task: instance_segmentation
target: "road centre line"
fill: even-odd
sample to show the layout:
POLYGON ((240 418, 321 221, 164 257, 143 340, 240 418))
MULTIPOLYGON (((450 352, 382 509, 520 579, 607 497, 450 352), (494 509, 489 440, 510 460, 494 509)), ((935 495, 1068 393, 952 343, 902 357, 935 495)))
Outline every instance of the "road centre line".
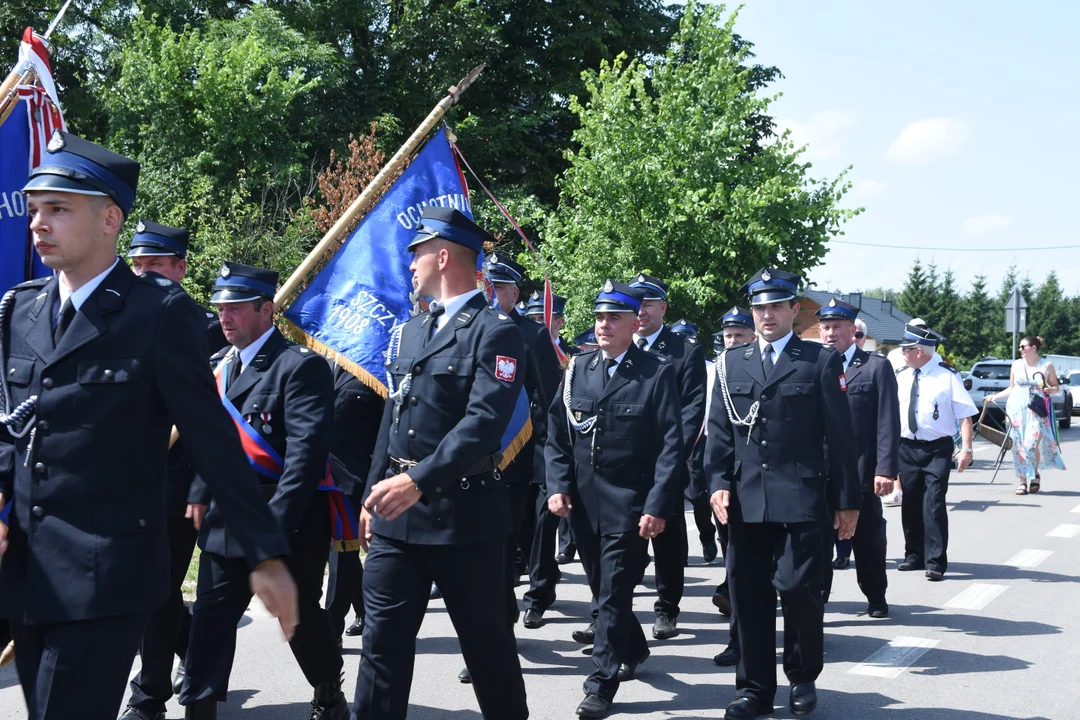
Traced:
POLYGON ((1053 554, 1052 551, 1044 550, 1026 549, 1016 555, 1004 564, 1020 568, 1035 568, 1047 559, 1053 554))
POLYGON ((993 600, 1009 588, 1003 585, 975 583, 942 606, 945 608, 971 610, 980 610, 984 608, 993 600))
POLYGON ((1077 537, 1080 533, 1080 525, 1066 524, 1062 524, 1047 533, 1047 537, 1070 538, 1077 537))
POLYGON ((912 665, 929 650, 937 645, 939 641, 926 638, 899 636, 874 653, 864 661, 847 671, 852 674, 892 679, 896 678, 912 665))

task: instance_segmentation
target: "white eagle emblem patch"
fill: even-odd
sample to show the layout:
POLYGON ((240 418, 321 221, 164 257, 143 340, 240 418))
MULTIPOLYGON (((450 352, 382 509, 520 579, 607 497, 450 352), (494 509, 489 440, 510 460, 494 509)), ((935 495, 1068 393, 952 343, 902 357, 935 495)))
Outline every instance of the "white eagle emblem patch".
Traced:
POLYGON ((496 378, 508 382, 513 382, 516 376, 517 363, 516 359, 501 355, 496 357, 496 365, 495 374, 496 378))

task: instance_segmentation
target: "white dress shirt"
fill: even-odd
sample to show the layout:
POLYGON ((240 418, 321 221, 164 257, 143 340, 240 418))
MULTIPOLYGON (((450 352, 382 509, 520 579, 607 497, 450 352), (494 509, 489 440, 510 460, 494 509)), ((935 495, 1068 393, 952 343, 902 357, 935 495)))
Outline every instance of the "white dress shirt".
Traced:
POLYGON ((107 275, 114 269, 119 261, 117 256, 113 264, 106 270, 88 281, 77 290, 73 291, 58 277, 59 302, 55 310, 54 319, 58 319, 61 313, 63 305, 70 296, 74 310, 79 311, 85 302, 104 280, 107 275))
POLYGON ((940 360, 933 358, 920 369, 916 411, 917 433, 912 434, 909 427, 908 410, 912 385, 915 375, 914 369, 907 366, 896 375, 902 438, 927 441, 954 436, 959 420, 976 415, 978 411, 963 383, 959 374, 942 365, 940 360))
POLYGON ((474 296, 480 293, 480 288, 460 295, 449 298, 439 304, 445 308, 445 312, 436 318, 434 333, 443 328, 449 319, 462 309, 466 303, 474 296))
POLYGON ((658 337, 664 328, 662 324, 661 327, 649 336, 648 336, 642 336, 635 332, 633 336, 634 344, 638 345, 640 339, 643 337, 647 340, 646 350, 652 348, 658 337))
POLYGON ((254 341, 243 349, 238 349, 234 345, 233 354, 238 356, 241 363, 241 369, 246 368, 252 362, 268 339, 274 331, 276 327, 273 326, 254 341))
POLYGON ((843 359, 843 366, 845 370, 847 369, 850 364, 852 360, 854 355, 858 348, 856 344, 852 343, 848 350, 842 353, 843 359))
POLYGON ((615 363, 608 371, 608 377, 611 378, 624 358, 627 352, 625 351, 616 357, 612 358, 607 352, 602 350, 602 357, 605 362, 610 359, 614 359, 615 363))
MULTIPOLYGON (((779 339, 771 342, 772 348, 772 353, 771 357, 772 365, 775 367, 777 359, 793 336, 793 331, 789 331, 786 335, 779 339)), ((758 336, 759 352, 764 363, 764 358, 765 346, 771 343, 763 337, 758 336)))

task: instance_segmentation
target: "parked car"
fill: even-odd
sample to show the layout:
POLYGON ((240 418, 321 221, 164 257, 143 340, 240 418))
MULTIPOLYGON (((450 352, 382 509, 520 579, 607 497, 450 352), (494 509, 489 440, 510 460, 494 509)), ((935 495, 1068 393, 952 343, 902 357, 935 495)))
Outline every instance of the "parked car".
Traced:
MULTIPOLYGON (((995 394, 1009 385, 1011 361, 1005 360, 985 360, 973 365, 970 376, 965 382, 974 403, 981 408, 985 396, 995 394)), ((1052 405, 1061 429, 1070 428, 1074 404, 1068 377, 1058 377, 1062 384, 1061 391, 1050 396, 1052 405)), ((1002 421, 1004 414, 1004 402, 991 406, 991 413, 998 422, 1002 421)))

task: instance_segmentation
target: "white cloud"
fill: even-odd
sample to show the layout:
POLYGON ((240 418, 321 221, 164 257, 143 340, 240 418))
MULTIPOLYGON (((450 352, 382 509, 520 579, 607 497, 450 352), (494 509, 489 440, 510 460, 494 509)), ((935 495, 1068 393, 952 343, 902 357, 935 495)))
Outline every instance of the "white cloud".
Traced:
POLYGON ((963 223, 963 228, 964 232, 974 235, 980 235, 989 233, 1004 229, 1011 225, 1013 218, 1010 216, 994 215, 971 217, 963 223))
POLYGON ((850 196, 857 198, 863 198, 876 197, 882 194, 886 188, 885 184, 875 180, 869 179, 860 182, 856 182, 849 193, 850 196))
POLYGON ((781 132, 785 129, 791 130, 791 139, 796 147, 808 146, 807 153, 816 158, 827 158, 838 154, 848 131, 856 126, 857 121, 854 115, 844 110, 832 109, 814 114, 809 120, 802 122, 789 118, 778 118, 776 122, 781 132))
POLYGON ((964 120, 957 118, 936 117, 913 122, 907 125, 890 145, 887 155, 894 162, 905 165, 926 165, 942 157, 956 154, 964 147, 969 133, 968 125, 964 120))

